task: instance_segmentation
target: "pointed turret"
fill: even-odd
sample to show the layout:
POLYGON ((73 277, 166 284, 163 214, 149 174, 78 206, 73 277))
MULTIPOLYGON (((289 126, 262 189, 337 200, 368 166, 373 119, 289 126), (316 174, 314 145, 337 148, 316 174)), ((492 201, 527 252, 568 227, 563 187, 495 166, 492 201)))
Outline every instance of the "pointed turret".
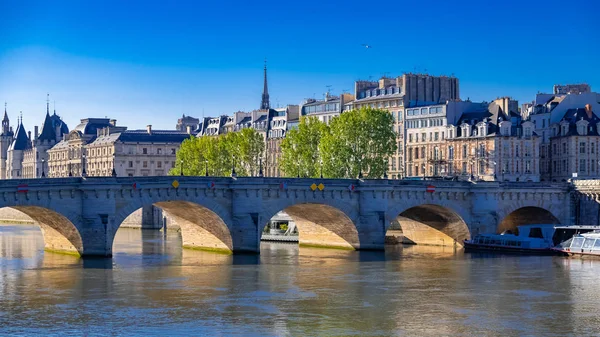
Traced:
POLYGON ((7 104, 5 101, 5 105, 4 116, 2 122, 2 135, 4 135, 5 136, 10 134, 10 130, 9 119, 7 113, 7 104))
POLYGON ((48 110, 47 111, 42 127, 42 131, 38 138, 38 140, 43 141, 45 140, 50 142, 56 140, 56 130, 52 122, 52 120, 48 110))
POLYGON ((31 142, 30 144, 28 136, 27 134, 22 123, 22 118, 19 124, 18 123, 17 129, 15 132, 15 137, 9 149, 14 151, 17 150, 25 150, 30 148, 31 146, 31 142))
POLYGON ((261 105, 261 109, 268 109, 270 108, 269 97, 267 79, 267 70, 266 61, 265 59, 264 72, 264 84, 262 98, 261 105))

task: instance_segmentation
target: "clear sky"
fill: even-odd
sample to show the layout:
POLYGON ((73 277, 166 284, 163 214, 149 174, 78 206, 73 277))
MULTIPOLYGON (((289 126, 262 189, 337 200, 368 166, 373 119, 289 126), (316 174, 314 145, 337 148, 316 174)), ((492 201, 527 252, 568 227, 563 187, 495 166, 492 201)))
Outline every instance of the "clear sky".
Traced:
POLYGON ((508 95, 522 101, 531 100, 538 91, 550 92, 554 83, 588 82, 595 91, 600 91, 600 0, 556 1, 319 1, 129 1, 54 1, 0 0, 0 102, 6 101, 12 124, 21 110, 26 129, 41 125, 45 111, 46 93, 70 128, 75 127, 80 118, 107 116, 132 129, 152 124, 154 128, 173 129, 180 115, 209 116, 259 108, 262 88, 262 69, 265 56, 268 62, 271 105, 299 104, 306 97, 321 98, 329 85, 332 92, 353 91, 354 81, 413 71, 458 76, 462 99, 487 100, 508 95))

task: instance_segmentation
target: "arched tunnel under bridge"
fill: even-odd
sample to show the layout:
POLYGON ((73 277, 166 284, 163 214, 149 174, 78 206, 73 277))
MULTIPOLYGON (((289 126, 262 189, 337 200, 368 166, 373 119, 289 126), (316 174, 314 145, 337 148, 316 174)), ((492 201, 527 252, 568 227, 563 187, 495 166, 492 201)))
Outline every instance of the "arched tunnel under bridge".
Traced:
POLYGON ((540 207, 528 206, 516 209, 503 218, 498 225, 497 229, 497 233, 502 233, 509 230, 513 233, 518 234, 518 226, 534 224, 559 224, 560 222, 558 218, 550 211, 540 207))
POLYGON ((281 212, 286 213, 296 226, 298 235, 298 242, 300 246, 320 247, 346 249, 360 249, 361 246, 358 232, 355 224, 349 216, 343 211, 335 207, 329 205, 314 203, 300 203, 286 207, 278 212, 267 212, 263 219, 271 220, 277 213, 281 212))
POLYGON ((143 229, 160 229, 164 226, 171 231, 175 230, 181 232, 182 242, 184 248, 196 249, 230 253, 234 250, 230 227, 231 220, 226 216, 220 216, 215 212, 206 207, 196 203, 187 201, 164 201, 146 205, 133 211, 126 211, 118 217, 118 222, 120 227, 140 227, 143 229))
POLYGON ((82 239, 78 230, 73 223, 68 217, 53 210, 39 206, 13 206, 0 208, 0 220, 6 223, 32 223, 37 225, 41 230, 44 242, 44 249, 47 251, 77 255, 82 255, 84 251, 82 239))
POLYGON ((415 206, 402 211, 390 225, 387 236, 399 236, 403 243, 414 244, 449 246, 458 245, 462 246, 464 240, 471 237, 469 227, 462 217, 456 212, 449 208, 443 206, 431 204, 425 204, 423 205, 415 206))

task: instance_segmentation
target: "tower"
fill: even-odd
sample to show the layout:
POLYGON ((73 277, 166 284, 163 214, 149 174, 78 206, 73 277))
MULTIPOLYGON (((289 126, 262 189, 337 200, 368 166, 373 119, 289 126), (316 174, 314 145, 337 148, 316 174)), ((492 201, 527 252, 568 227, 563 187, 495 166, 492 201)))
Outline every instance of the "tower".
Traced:
POLYGON ((264 84, 262 98, 261 104, 261 108, 259 109, 268 109, 270 108, 269 97, 267 81, 267 70, 266 61, 265 59, 264 72, 264 84))
POLYGON ((10 124, 9 119, 7 113, 7 105, 5 102, 5 107, 4 116, 2 122, 2 129, 0 135, 0 179, 6 179, 6 174, 8 153, 8 149, 11 144, 13 136, 13 133, 10 128, 10 124))

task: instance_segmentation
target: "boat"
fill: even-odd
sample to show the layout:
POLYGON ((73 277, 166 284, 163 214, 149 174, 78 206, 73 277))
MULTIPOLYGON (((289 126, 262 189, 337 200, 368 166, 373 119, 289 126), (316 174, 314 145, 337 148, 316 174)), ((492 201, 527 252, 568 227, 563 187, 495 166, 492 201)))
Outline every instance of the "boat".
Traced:
POLYGON ((555 231, 555 224, 531 224, 527 225, 517 226, 516 234, 510 231, 506 231, 500 234, 480 234, 476 235, 470 240, 465 240, 464 245, 465 251, 491 251, 511 253, 546 255, 555 255, 561 253, 552 249, 555 245, 553 238, 555 231))
POLYGON ((594 256, 600 257, 600 229, 595 229, 586 233, 577 234, 552 249, 556 251, 571 256, 591 257, 594 256))

